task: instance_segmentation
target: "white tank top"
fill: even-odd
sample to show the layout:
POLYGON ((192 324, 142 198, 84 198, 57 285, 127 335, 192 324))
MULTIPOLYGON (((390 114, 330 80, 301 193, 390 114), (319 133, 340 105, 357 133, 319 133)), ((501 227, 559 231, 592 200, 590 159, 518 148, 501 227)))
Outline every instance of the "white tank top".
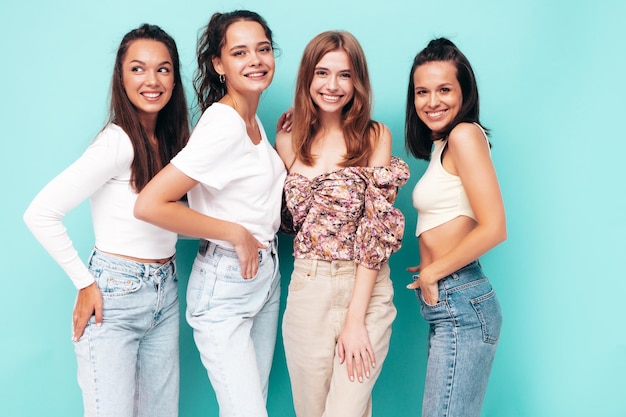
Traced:
POLYGON ((460 178, 446 171, 442 164, 442 155, 447 143, 447 139, 434 141, 434 148, 431 155, 431 159, 426 171, 416 185, 413 191, 412 198, 413 204, 418 213, 416 236, 420 236, 424 232, 443 224, 460 216, 466 216, 476 220, 460 178))

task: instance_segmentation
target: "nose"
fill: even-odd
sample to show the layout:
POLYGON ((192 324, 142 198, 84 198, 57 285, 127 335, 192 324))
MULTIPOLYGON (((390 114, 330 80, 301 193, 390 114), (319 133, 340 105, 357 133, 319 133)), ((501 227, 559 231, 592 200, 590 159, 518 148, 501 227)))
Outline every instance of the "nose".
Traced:
POLYGON ((250 65, 253 66, 254 66, 258 65, 261 61, 259 54, 255 51, 251 53, 250 58, 250 65))
POLYGON ((158 82, 156 74, 154 71, 147 71, 145 84, 146 83, 148 85, 156 85, 158 82))
POLYGON ((435 108, 439 103, 439 99, 438 95, 434 92, 430 94, 429 99, 429 103, 428 103, 430 107, 435 108))
POLYGON ((327 88, 330 90, 335 90, 337 87, 337 80, 334 76, 330 76, 329 78, 328 76, 327 88))

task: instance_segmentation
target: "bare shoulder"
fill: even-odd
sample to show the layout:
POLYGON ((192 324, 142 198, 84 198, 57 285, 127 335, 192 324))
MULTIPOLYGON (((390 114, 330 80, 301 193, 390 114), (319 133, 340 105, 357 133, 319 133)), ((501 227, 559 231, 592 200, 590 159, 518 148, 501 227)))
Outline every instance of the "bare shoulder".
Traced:
POLYGON ((448 146, 450 150, 458 149, 464 152, 472 150, 477 151, 489 151, 489 144, 482 129, 477 125, 473 123, 462 122, 453 128, 448 137, 448 146))
POLYGON ((281 158, 286 166, 289 166, 293 161, 295 157, 295 154, 293 150, 291 133, 284 130, 282 130, 277 133, 275 143, 275 147, 278 154, 281 158))
POLYGON ((368 164, 370 166, 387 166, 391 163, 392 141, 392 136, 390 131, 387 126, 380 122, 376 122, 378 129, 378 137, 375 139, 373 151, 368 164))

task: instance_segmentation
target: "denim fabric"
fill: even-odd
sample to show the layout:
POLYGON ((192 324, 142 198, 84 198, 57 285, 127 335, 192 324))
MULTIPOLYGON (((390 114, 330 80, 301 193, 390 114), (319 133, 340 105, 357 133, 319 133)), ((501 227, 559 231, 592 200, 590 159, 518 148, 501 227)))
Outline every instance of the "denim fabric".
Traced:
POLYGON ((83 394, 85 417, 174 417, 178 415, 179 379, 179 307, 177 279, 174 260, 163 264, 153 263, 140 263, 94 250, 88 266, 102 292, 104 305, 102 326, 96 326, 94 316, 89 322, 82 337, 74 344, 78 363, 78 380, 83 394))
POLYGON ((422 412, 422 417, 479 417, 499 337, 502 320, 500 306, 494 290, 484 274, 478 261, 475 261, 439 281, 439 301, 434 305, 429 305, 425 302, 419 289, 417 293, 421 306, 421 314, 430 325, 427 371, 422 412))
POLYGON ((192 268, 187 291, 187 321, 193 329, 195 342, 219 403, 221 417, 267 417, 266 404, 269 378, 276 338, 280 298, 280 275, 275 241, 270 244, 267 249, 259 250, 259 269, 256 276, 249 280, 242 279, 240 264, 234 250, 219 246, 211 242, 202 241, 192 268))
POLYGON ((393 303, 394 292, 388 263, 382 265, 371 293, 365 320, 368 336, 375 354, 376 367, 371 368, 370 378, 364 377, 363 382, 349 380, 345 363, 341 364, 337 352, 337 340, 343 328, 356 280, 357 264, 353 261, 332 261, 295 259, 287 299, 287 304, 283 318, 283 337, 286 360, 290 378, 295 412, 298 417, 368 417, 372 415, 372 391, 381 371, 388 352, 393 322, 396 316, 396 309, 393 303))

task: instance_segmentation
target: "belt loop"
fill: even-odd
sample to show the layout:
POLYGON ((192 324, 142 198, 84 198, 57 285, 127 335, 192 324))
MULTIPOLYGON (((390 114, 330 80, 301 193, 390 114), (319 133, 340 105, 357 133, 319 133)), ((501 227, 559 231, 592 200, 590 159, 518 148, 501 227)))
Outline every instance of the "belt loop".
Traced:
POLYGON ((198 250, 198 254, 201 256, 205 256, 208 246, 208 241, 204 239, 201 239, 200 242, 198 250))
POLYGON ((205 255, 206 256, 212 256, 217 246, 214 242, 210 241, 207 241, 207 249, 205 255))

